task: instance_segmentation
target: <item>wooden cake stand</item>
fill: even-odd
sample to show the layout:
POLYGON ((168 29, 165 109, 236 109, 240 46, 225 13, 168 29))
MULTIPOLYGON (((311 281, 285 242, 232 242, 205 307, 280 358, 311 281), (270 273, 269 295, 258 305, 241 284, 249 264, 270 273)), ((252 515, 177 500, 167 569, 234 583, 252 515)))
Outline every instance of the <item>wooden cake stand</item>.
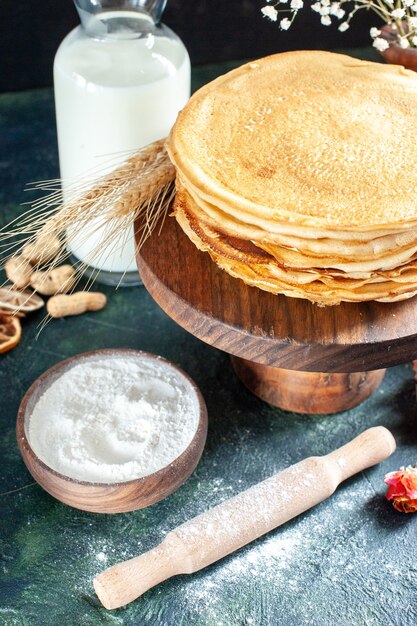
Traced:
POLYGON ((332 413, 351 408, 366 399, 380 385, 387 367, 411 361, 417 357, 417 297, 395 304, 373 302, 357 304, 345 303, 331 307, 320 307, 304 300, 274 295, 246 285, 218 268, 207 253, 200 252, 184 234, 173 218, 167 218, 161 231, 157 228, 142 248, 137 259, 140 275, 147 290, 165 312, 180 325, 198 338, 230 354, 235 371, 243 383, 256 395, 269 403, 287 410, 304 413, 332 413))

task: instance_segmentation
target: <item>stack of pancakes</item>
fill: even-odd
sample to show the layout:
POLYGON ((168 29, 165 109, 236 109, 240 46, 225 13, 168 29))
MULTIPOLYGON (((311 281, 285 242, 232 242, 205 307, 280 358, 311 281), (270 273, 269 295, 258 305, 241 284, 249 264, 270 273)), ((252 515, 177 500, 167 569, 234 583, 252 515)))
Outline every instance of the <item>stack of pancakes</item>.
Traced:
POLYGON ((301 51, 275 55, 245 65, 221 77, 199 90, 181 112, 169 137, 168 150, 177 171, 175 214, 181 227, 199 249, 208 251, 214 261, 228 273, 252 285, 268 291, 311 300, 322 305, 373 300, 391 302, 417 295, 417 74, 400 67, 360 61, 347 56, 317 51, 301 51))

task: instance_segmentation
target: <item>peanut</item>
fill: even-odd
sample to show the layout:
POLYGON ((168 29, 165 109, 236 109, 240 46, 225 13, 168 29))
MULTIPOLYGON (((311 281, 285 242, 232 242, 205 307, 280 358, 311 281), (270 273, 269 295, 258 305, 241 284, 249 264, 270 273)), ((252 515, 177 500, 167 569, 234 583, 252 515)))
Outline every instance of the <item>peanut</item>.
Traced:
POLYGON ((47 304, 47 310, 50 316, 56 318, 78 315, 88 311, 96 311, 104 308, 107 302, 107 299, 105 295, 99 292, 84 292, 80 291, 71 295, 57 295, 50 298, 47 304))
POLYGON ((45 264, 54 259, 60 251, 62 244, 59 238, 55 234, 49 233, 43 233, 41 232, 35 240, 34 242, 25 245, 22 250, 22 256, 34 265, 40 265, 45 264))
POLYGON ((35 291, 47 296, 68 292, 74 285, 75 281, 75 269, 70 265, 62 265, 51 270, 45 271, 37 271, 33 273, 30 279, 30 284, 35 291))
POLYGON ((8 279, 19 289, 23 289, 29 285, 33 269, 31 263, 20 255, 8 259, 5 265, 5 271, 8 279))

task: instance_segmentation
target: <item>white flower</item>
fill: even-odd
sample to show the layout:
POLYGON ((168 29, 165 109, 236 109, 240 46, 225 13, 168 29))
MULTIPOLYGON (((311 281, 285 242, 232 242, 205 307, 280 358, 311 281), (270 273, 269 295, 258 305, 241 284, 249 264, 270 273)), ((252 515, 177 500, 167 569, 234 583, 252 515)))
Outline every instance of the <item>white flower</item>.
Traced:
POLYGON ((303 8, 303 0, 291 0, 290 7, 294 10, 298 10, 302 8, 303 8))
POLYGON ((417 28, 417 17, 410 17, 408 21, 410 26, 414 29, 417 28))
POLYGON ((344 22, 340 24, 338 28, 339 31, 342 32, 346 31, 350 26, 348 22, 344 22))
POLYGON ((403 4, 407 7, 411 7, 414 3, 414 0, 403 0, 403 4))
POLYGON ((321 23, 326 26, 331 25, 331 20, 330 16, 326 15, 325 15, 321 17, 321 23))
POLYGON ((330 10, 330 14, 333 15, 339 19, 343 18, 345 14, 345 10, 342 9, 339 2, 333 2, 331 5, 330 10))
POLYGON ((381 30, 375 27, 372 27, 370 30, 370 34, 371 38, 375 39, 377 37, 381 34, 381 30))
POLYGON ((320 2, 315 2, 311 7, 312 10, 319 13, 321 9, 321 5, 320 2))
POLYGON ((270 6, 266 6, 261 9, 262 14, 266 17, 272 21, 277 21, 278 12, 277 11, 274 7, 270 6))
POLYGON ((413 46, 417 47, 417 36, 414 36, 412 39, 413 46))
POLYGON ((413 4, 411 7, 411 9, 412 11, 417 12, 417 4, 413 4))
POLYGON ((398 9, 394 9, 391 13, 391 16, 395 19, 401 19, 403 18, 405 14, 405 10, 402 8, 396 8, 398 9))
POLYGON ((321 7, 319 11, 319 14, 322 16, 328 16, 330 13, 330 8, 326 7, 321 7))
POLYGON ((287 18, 285 18, 280 21, 280 28, 283 30, 287 30, 289 29, 291 25, 291 21, 287 18))
POLYGON ((375 38, 373 42, 373 46, 379 51, 384 51, 389 48, 389 44, 388 43, 385 39, 378 37, 376 38, 375 38))
POLYGON ((401 48, 405 49, 410 47, 410 44, 407 38, 402 38, 401 40, 400 38, 399 44, 401 48))

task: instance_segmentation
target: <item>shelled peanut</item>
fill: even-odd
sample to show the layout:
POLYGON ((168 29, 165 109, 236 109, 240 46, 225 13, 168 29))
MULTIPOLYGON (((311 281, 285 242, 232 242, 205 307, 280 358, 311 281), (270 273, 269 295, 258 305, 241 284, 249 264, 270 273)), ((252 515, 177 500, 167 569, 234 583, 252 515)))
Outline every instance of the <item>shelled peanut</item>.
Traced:
MULTIPOLYGON (((20 315, 21 311, 34 310, 43 305, 43 301, 39 298, 38 293, 44 296, 51 296, 47 305, 47 310, 49 315, 56 318, 81 314, 88 311, 97 311, 102 309, 106 306, 107 300, 104 294, 96 292, 86 292, 82 291, 67 295, 75 286, 77 277, 75 268, 68 264, 56 266, 57 257, 62 250, 62 240, 53 233, 41 232, 33 242, 25 245, 17 255, 8 259, 5 265, 6 275, 14 286, 4 287, 3 302, 5 309, 4 314, 8 315, 8 310, 11 309, 11 315, 20 315), (28 286, 35 291, 22 291, 28 286), (30 301, 31 307, 25 304, 30 301), (48 263, 53 265, 48 269, 48 263)), ((0 313, 2 313, 2 300, 0 296, 0 313)))
POLYGON ((30 286, 37 292, 46 296, 51 296, 62 293, 66 293, 71 290, 75 283, 75 270, 71 265, 67 264, 45 271, 36 271, 31 274, 30 279, 30 286))
POLYGON ((56 318, 78 315, 88 311, 97 311, 102 309, 106 306, 107 300, 106 296, 99 292, 89 292, 82 291, 69 295, 57 295, 50 298, 47 304, 47 311, 51 317, 56 318))
POLYGON ((7 278, 19 289, 25 289, 29 285, 33 270, 32 264, 25 258, 21 255, 9 258, 5 265, 5 270, 7 278))
POLYGON ((62 243, 58 236, 54 234, 41 232, 34 241, 23 246, 21 255, 33 265, 38 266, 47 264, 55 258, 61 249, 62 243))

